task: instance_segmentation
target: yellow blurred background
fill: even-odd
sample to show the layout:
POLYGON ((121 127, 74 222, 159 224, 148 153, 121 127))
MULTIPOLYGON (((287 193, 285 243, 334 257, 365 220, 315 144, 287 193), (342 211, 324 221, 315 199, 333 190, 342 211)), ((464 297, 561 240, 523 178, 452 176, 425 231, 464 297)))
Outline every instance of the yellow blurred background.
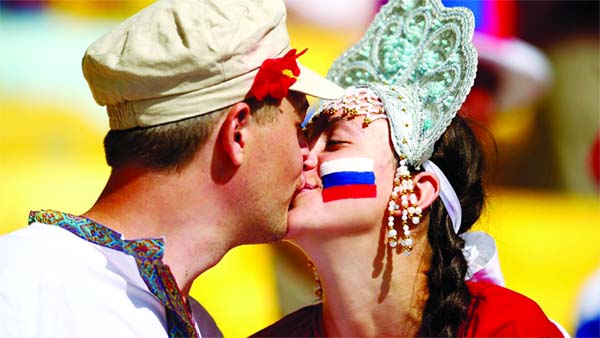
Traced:
MULTIPOLYGON (((109 168, 104 162, 102 142, 108 126, 104 110, 95 105, 80 71, 80 60, 86 46, 125 17, 146 5, 147 1, 112 2, 50 1, 37 3, 40 9, 0 8, 0 63, 0 226, 0 235, 25 226, 29 210, 54 209, 77 214, 83 213, 94 203, 108 178, 109 168)), ((489 207, 476 227, 488 231, 496 238, 507 286, 536 300, 549 316, 573 333, 577 298, 582 283, 600 264, 600 202, 597 194, 582 194, 575 191, 519 186, 495 185, 490 192, 489 207)), ((288 312, 290 308, 280 305, 284 302, 275 267, 277 248, 270 245, 238 247, 226 255, 223 261, 196 280, 191 292, 212 314, 226 337, 244 337, 275 321, 288 312)), ((293 46, 308 47, 309 51, 302 59, 302 63, 324 74, 332 61, 362 34, 363 25, 344 30, 320 27, 292 20, 289 25, 293 46)), ((302 290, 306 304, 310 302, 310 292, 302 290)))

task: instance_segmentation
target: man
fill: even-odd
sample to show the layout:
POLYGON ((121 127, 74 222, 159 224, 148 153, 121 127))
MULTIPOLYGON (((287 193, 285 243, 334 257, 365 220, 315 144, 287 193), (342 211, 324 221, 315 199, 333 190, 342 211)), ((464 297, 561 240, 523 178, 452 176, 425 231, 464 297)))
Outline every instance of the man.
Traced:
POLYGON ((125 21, 88 48, 83 59, 83 71, 96 101, 107 108, 111 128, 104 141, 107 161, 112 171, 104 190, 93 207, 81 217, 53 210, 33 211, 30 215, 30 226, 0 238, 0 337, 192 337, 221 335, 210 315, 188 295, 193 280, 220 260, 226 252, 237 245, 268 242, 282 238, 286 232, 288 206, 296 190, 303 187, 302 170, 308 155, 307 145, 299 129, 307 105, 304 93, 332 99, 343 94, 340 88, 295 62, 302 53, 290 50, 283 2, 279 0, 254 1, 240 0, 173 0, 157 2, 125 21))

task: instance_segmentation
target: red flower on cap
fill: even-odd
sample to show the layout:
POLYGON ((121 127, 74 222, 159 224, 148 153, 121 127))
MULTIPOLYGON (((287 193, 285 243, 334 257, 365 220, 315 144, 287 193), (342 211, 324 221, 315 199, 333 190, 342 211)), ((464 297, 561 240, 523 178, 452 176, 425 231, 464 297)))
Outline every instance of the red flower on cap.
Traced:
POLYGON ((290 87, 296 82, 300 72, 296 59, 304 54, 308 50, 306 49, 296 55, 296 49, 292 49, 287 53, 283 57, 265 60, 259 69, 249 93, 253 96, 262 101, 267 95, 274 99, 279 100, 287 96, 290 87))

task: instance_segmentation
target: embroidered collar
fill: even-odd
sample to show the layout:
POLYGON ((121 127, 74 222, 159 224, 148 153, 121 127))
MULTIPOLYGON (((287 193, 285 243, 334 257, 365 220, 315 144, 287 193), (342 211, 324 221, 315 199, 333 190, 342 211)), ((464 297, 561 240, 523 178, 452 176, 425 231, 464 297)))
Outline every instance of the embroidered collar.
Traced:
POLYGON ((185 301, 168 266, 162 262, 164 251, 164 240, 160 238, 153 238, 133 240, 124 240, 122 234, 92 220, 62 212, 51 210, 30 211, 28 224, 36 222, 57 226, 66 230, 87 241, 101 246, 120 251, 134 257, 140 274, 150 291, 163 303, 166 309, 168 331, 170 337, 198 337, 189 306, 185 301))

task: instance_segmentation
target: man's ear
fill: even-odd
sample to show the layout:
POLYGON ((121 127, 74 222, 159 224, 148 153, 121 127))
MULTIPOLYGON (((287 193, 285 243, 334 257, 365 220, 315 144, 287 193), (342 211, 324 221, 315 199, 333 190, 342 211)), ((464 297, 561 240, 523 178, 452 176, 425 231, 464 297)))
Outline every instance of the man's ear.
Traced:
POLYGON ((239 102, 232 106, 228 112, 227 112, 225 120, 221 128, 220 137, 220 142, 225 152, 233 164, 237 166, 241 165, 244 159, 244 152, 248 136, 248 125, 250 117, 250 108, 246 102, 239 102))

